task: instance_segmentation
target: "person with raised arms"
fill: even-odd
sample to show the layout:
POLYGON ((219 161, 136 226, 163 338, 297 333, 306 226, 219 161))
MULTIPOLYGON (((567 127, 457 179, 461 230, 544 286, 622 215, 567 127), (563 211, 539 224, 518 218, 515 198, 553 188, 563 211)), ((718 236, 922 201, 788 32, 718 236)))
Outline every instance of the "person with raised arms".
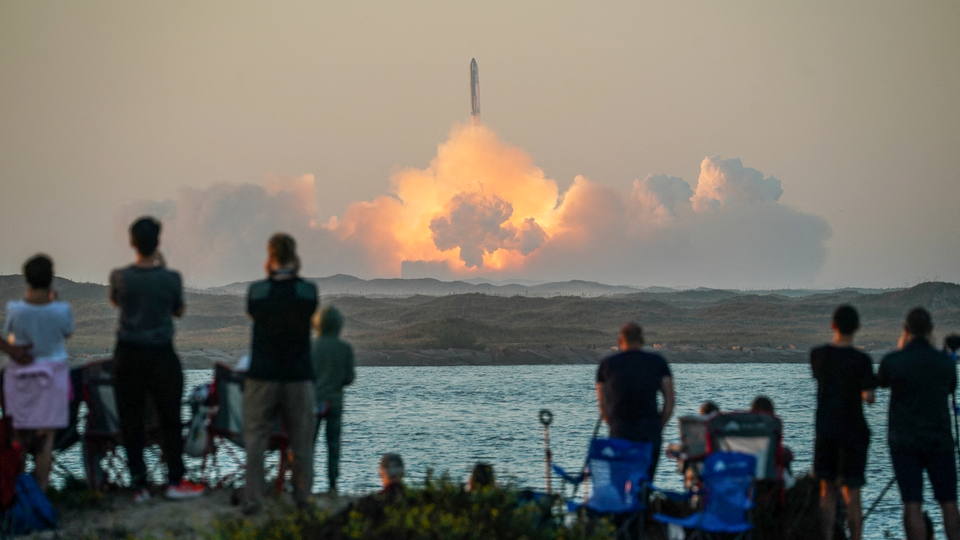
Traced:
POLYGON ((935 496, 942 510, 944 529, 949 540, 960 540, 960 512, 957 505, 957 463, 954 451, 955 443, 952 432, 950 397, 957 390, 957 376, 955 363, 949 356, 932 345, 933 322, 929 312, 922 308, 916 308, 908 312, 900 341, 901 349, 884 357, 878 371, 879 386, 891 389, 888 420, 888 436, 891 459, 896 479, 904 505, 903 518, 907 540, 921 540, 928 537, 922 510, 923 492, 923 473, 925 469, 935 496))
POLYGON ((171 499, 193 498, 203 494, 203 486, 184 480, 182 424, 180 414, 183 385, 182 366, 173 346, 174 330, 173 317, 182 317, 185 309, 182 280, 178 272, 167 269, 159 250, 161 223, 153 217, 141 217, 130 226, 130 245, 137 251, 134 264, 113 271, 109 278, 109 300, 120 310, 114 359, 113 377, 121 431, 127 454, 131 482, 135 489, 134 502, 143 502, 149 499, 147 471, 143 456, 148 403, 154 403, 159 421, 163 453, 167 465, 168 481, 165 496, 171 499))
POLYGON ((267 278, 250 285, 247 296, 247 312, 254 321, 249 368, 246 375, 243 397, 243 422, 247 461, 245 501, 242 511, 246 514, 257 513, 261 508, 265 489, 264 454, 279 417, 288 437, 293 456, 292 471, 293 495, 298 507, 307 507, 312 486, 315 424, 313 372, 310 345, 311 320, 319 303, 317 286, 298 277, 300 265, 295 240, 289 235, 277 232, 268 241, 265 268, 267 278))
POLYGON ((854 347, 854 336, 860 327, 859 315, 851 305, 841 305, 834 311, 831 326, 834 335, 833 342, 811 350, 810 359, 813 376, 817 381, 817 408, 815 420, 814 472, 820 483, 820 516, 825 540, 832 540, 835 529, 838 491, 841 491, 846 507, 851 540, 862 539, 862 509, 860 491, 866 482, 865 473, 870 434, 863 412, 862 403, 872 404, 877 383, 870 357, 854 347))

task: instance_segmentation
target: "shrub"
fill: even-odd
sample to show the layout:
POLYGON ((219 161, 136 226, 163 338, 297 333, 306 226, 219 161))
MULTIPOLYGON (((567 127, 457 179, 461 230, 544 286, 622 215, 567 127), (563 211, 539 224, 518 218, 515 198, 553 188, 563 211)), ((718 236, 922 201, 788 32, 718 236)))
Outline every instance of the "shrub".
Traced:
POLYGON ((408 490, 406 498, 396 502, 382 502, 371 496, 357 501, 338 514, 330 515, 323 512, 293 512, 272 516, 261 525, 255 526, 247 521, 239 520, 218 524, 214 539, 219 540, 295 540, 306 539, 343 540, 416 540, 451 539, 551 540, 578 539, 588 540, 612 537, 612 530, 606 522, 590 522, 578 520, 566 526, 554 517, 551 502, 544 505, 525 500, 523 493, 512 489, 487 488, 477 492, 468 492, 445 477, 436 482, 428 479, 423 487, 408 490))

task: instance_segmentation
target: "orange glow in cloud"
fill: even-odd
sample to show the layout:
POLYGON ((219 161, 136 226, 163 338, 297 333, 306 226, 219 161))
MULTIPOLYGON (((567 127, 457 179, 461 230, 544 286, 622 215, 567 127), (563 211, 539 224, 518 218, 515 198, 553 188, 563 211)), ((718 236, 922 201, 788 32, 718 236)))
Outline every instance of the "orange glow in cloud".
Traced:
POLYGON ((402 261, 424 261, 445 263, 453 272, 466 273, 480 269, 493 270, 520 268, 525 257, 546 241, 555 222, 559 188, 554 180, 546 178, 524 151, 500 140, 493 131, 483 126, 457 126, 452 131, 448 140, 438 146, 438 153, 426 169, 406 168, 392 175, 392 195, 350 205, 342 218, 328 224, 343 240, 361 243, 377 263, 379 272, 399 275, 402 261))

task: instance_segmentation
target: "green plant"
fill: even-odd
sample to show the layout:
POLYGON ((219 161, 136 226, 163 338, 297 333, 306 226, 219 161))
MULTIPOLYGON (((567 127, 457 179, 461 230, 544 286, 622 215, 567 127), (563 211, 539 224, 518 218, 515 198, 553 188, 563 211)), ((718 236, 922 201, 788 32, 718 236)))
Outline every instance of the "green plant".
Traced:
POLYGON ((429 477, 423 486, 408 490, 405 497, 396 501, 387 501, 371 496, 360 499, 338 514, 331 515, 321 512, 289 512, 271 516, 259 526, 242 519, 218 524, 212 540, 298 540, 302 539, 357 540, 390 539, 405 540, 450 539, 554 540, 577 539, 587 540, 611 537, 612 529, 607 522, 579 520, 567 526, 559 522, 549 501, 543 506, 524 497, 522 492, 511 489, 489 488, 469 493, 445 476, 437 480, 429 477))

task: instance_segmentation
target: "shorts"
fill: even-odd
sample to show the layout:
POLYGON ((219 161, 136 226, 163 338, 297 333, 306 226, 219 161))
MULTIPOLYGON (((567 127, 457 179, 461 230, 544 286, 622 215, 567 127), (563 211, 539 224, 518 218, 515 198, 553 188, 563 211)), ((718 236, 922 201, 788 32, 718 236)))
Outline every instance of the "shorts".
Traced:
POLYGON ((933 489, 935 498, 940 503, 957 501, 957 470, 953 451, 947 452, 908 454, 891 454, 894 472, 901 494, 902 502, 907 503, 922 502, 922 473, 925 468, 933 489))
POLYGON ((830 440, 819 436, 815 438, 814 459, 814 471, 817 478, 826 481, 838 481, 843 485, 850 488, 859 488, 865 485, 865 472, 867 457, 868 443, 852 444, 830 440))

